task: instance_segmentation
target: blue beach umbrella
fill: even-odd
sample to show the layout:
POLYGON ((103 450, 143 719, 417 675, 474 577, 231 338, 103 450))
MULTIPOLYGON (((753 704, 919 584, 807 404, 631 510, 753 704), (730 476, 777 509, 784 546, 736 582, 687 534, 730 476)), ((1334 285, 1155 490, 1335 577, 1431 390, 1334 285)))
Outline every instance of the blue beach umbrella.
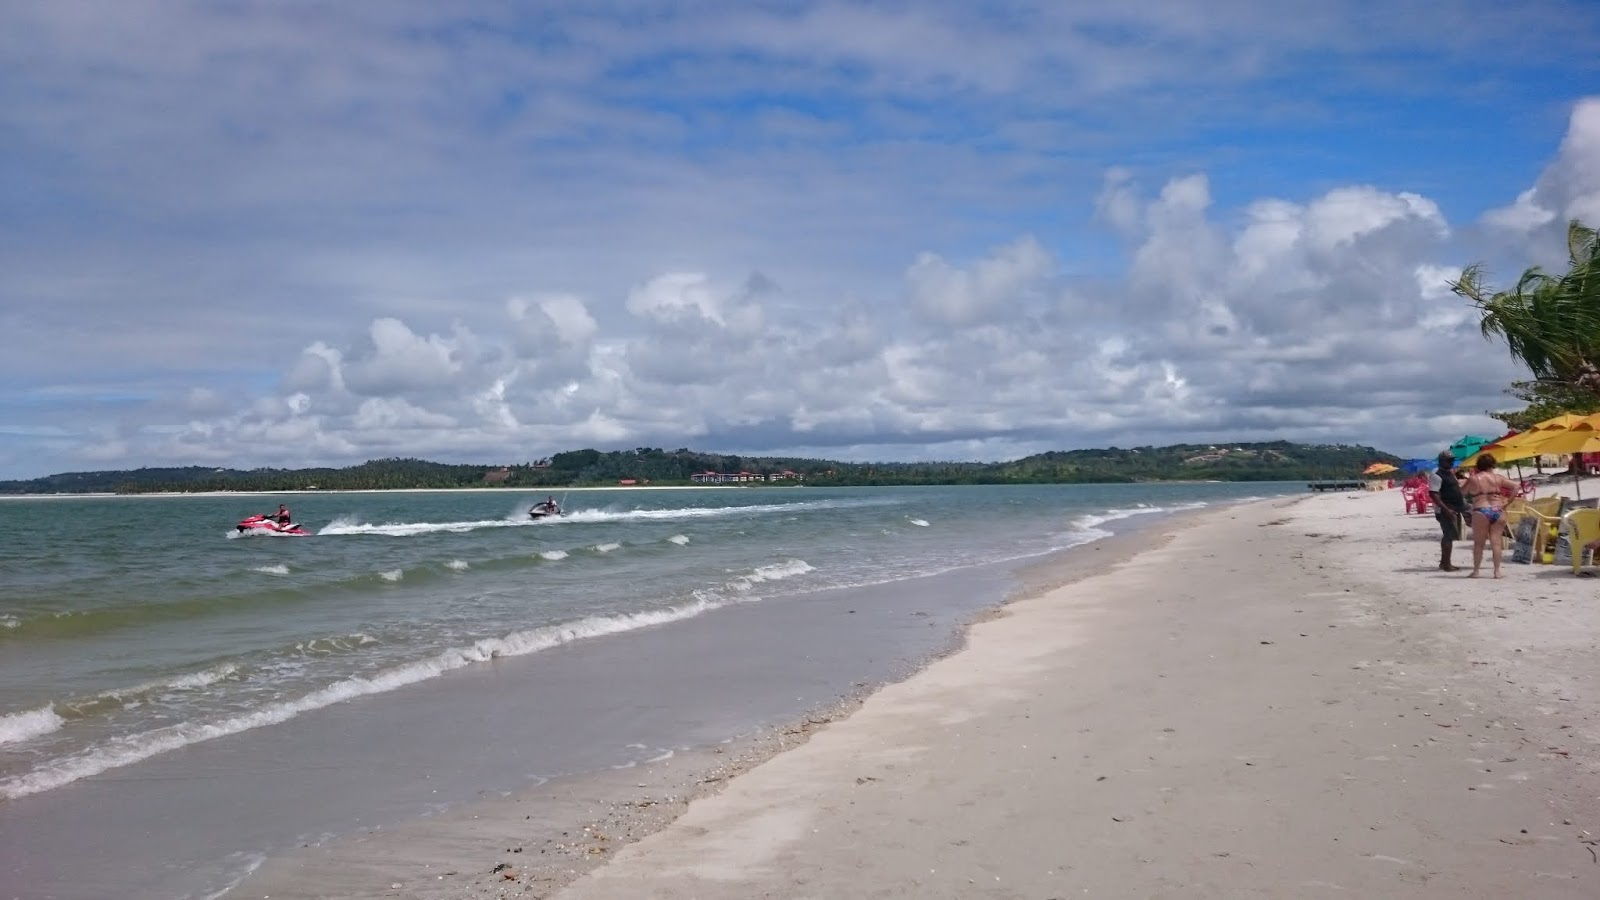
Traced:
POLYGON ((1431 471, 1437 464, 1436 460, 1421 458, 1405 460, 1400 467, 1401 471, 1410 474, 1414 473, 1431 471))

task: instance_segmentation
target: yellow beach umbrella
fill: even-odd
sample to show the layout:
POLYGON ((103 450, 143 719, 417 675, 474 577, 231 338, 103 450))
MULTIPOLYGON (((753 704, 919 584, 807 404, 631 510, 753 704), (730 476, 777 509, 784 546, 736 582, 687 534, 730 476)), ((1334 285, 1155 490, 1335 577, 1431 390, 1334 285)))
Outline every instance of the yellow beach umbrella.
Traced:
POLYGON ((1499 463, 1507 463, 1542 455, 1564 452, 1546 448, 1543 442, 1562 432, 1568 431, 1582 424, 1600 426, 1600 414, 1585 415, 1563 414, 1538 423, 1526 430, 1494 444, 1485 446, 1459 463, 1462 468, 1471 468, 1482 454, 1488 453, 1499 463))
POLYGON ((1537 456, 1550 451, 1541 449, 1543 441, 1565 431, 1565 428, 1547 432, 1526 431, 1510 437, 1499 443, 1485 446, 1459 463, 1462 468, 1469 468, 1475 465, 1478 458, 1485 454, 1491 455, 1499 463, 1506 463, 1537 456))
MULTIPOLYGON (((1556 455, 1591 452, 1600 452, 1600 421, 1590 418, 1564 429, 1554 430, 1537 435, 1523 446, 1533 451, 1532 455, 1552 454, 1556 455)), ((1505 461, 1491 448, 1486 448, 1486 452, 1494 454, 1497 461, 1505 461)))
POLYGON ((1363 472, 1364 475, 1375 475, 1388 474, 1397 471, 1398 467, 1385 463, 1375 463, 1367 467, 1363 472))
MULTIPOLYGON (((1569 428, 1551 431, 1541 440, 1530 442, 1527 448, 1533 451, 1532 455, 1560 455, 1590 453, 1600 453, 1600 416, 1591 416, 1569 428)), ((1581 500, 1581 489, 1578 482, 1579 475, 1575 470, 1574 486, 1581 500)), ((1505 462, 1499 456, 1495 455, 1497 461, 1505 462)))
POLYGON ((1570 428, 1580 422, 1595 418, 1591 415, 1568 413, 1556 416, 1531 426, 1527 431, 1547 431, 1553 428, 1559 428, 1563 429, 1570 428))

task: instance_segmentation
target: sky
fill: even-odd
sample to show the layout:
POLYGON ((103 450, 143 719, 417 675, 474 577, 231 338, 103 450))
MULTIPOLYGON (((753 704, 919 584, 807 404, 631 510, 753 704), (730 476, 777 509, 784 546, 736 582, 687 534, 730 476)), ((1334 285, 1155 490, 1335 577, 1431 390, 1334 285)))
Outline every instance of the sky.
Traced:
POLYGON ((1485 412, 1519 406, 1503 389, 1524 374, 1446 282, 1477 261, 1502 285, 1533 263, 1563 270, 1566 221, 1600 219, 1600 3, 1121 0, 1117 3, 488 0, 315 3, 298 0, 14 0, 0 11, 0 479, 147 465, 310 466, 406 455, 450 462, 521 463, 567 449, 654 447, 859 460, 1002 460, 1053 449, 1271 440, 1365 444, 1404 456, 1430 455, 1463 434, 1497 431, 1485 412))

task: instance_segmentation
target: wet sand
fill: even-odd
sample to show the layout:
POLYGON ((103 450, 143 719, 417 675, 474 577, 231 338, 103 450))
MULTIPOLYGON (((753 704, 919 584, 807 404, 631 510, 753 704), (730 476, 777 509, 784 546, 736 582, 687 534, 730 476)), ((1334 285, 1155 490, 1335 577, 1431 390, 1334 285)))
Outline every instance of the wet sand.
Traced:
MULTIPOLYGON (((489 797, 425 818, 273 857, 227 896, 289 898, 428 898, 544 896, 606 862, 618 849, 671 823, 694 799, 714 794, 738 774, 805 743, 815 732, 858 708, 862 699, 888 679, 907 678, 918 665, 959 650, 961 621, 973 618, 973 604, 952 606, 939 595, 975 598, 975 584, 991 583, 995 572, 970 571, 903 583, 894 589, 902 601, 876 605, 888 621, 909 621, 915 629, 938 637, 936 644, 882 646, 900 660, 893 669, 875 668, 873 681, 820 683, 807 691, 797 682, 788 711, 769 726, 751 730, 727 740, 707 740, 665 759, 624 769, 555 778, 535 789, 489 797), (940 619, 919 613, 946 609, 940 619)), ((1088 577, 1148 547, 1149 536, 1136 531, 1066 551, 1022 572, 1027 591, 1088 577)), ((808 645, 795 623, 814 619, 820 610, 781 612, 753 607, 744 610, 771 640, 808 645), (786 623, 782 615, 800 616, 786 623)), ((884 628, 859 618, 874 614, 858 597, 831 612, 849 619, 853 640, 884 642, 884 628)), ((751 630, 724 631, 717 611, 691 627, 712 626, 708 647, 751 630)), ((836 647, 826 659, 808 652, 820 669, 835 669, 862 648, 836 647)), ((794 671, 758 648, 754 653, 778 664, 762 677, 793 680, 794 671)), ((661 629, 661 641, 682 640, 661 629)), ((995 592, 986 609, 1004 595, 995 592)))

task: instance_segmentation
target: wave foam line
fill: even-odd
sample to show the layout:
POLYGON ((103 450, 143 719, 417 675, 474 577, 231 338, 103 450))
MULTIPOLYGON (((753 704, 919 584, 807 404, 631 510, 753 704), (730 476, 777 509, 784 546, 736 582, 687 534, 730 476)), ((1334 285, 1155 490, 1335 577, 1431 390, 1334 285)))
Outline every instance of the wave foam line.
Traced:
POLYGON ((378 524, 359 522, 350 518, 338 518, 316 533, 320 535, 376 535, 404 537, 436 533, 462 533, 488 528, 520 527, 533 524, 533 520, 524 518, 519 520, 511 518, 438 523, 423 522, 407 523, 403 522, 378 524))
POLYGON ((550 526, 565 523, 591 523, 676 520, 884 505, 881 501, 863 502, 826 500, 778 504, 759 504, 705 508, 689 507, 668 509, 619 511, 595 509, 572 510, 559 517, 550 517, 534 520, 521 513, 514 514, 505 518, 452 522, 395 522, 375 524, 344 517, 336 519, 318 531, 318 535, 378 535, 404 537, 436 533, 463 533, 481 529, 530 526, 550 526))
POLYGON ((727 604, 699 598, 692 602, 671 608, 605 617, 596 616, 478 641, 469 646, 445 650, 431 657, 366 676, 352 676, 292 700, 271 704, 255 711, 212 722, 189 722, 116 738, 28 773, 0 781, 0 798, 14 799, 48 790, 186 746, 286 721, 304 713, 363 696, 386 692, 441 675, 446 672, 497 658, 530 654, 572 642, 686 619, 727 604))
POLYGON ((287 576, 290 570, 285 564, 276 564, 274 565, 266 565, 254 567, 250 570, 259 573, 277 576, 287 576))
POLYGON ((1206 502, 1197 501, 1169 507, 1155 506, 1143 504, 1130 508, 1110 509, 1098 514, 1089 514, 1081 515, 1072 520, 1072 525, 1076 530, 1108 536, 1112 533, 1105 529, 1098 527, 1107 523, 1142 515, 1177 512, 1201 508, 1208 506, 1206 502))
POLYGON ((239 672, 240 666, 235 663, 225 663, 209 668, 145 682, 130 687, 110 689, 90 697, 57 702, 56 706, 70 719, 82 719, 102 710, 118 708, 148 697, 178 691, 198 690, 227 679, 239 672))
POLYGON ((742 592, 747 591, 761 583, 781 580, 806 574, 816 569, 808 563, 799 559, 790 559, 783 562, 758 567, 748 574, 736 578, 729 582, 729 587, 742 592))
POLYGON ((19 742, 50 733, 62 727, 64 721, 55 711, 51 704, 36 709, 0 716, 0 744, 19 742))

